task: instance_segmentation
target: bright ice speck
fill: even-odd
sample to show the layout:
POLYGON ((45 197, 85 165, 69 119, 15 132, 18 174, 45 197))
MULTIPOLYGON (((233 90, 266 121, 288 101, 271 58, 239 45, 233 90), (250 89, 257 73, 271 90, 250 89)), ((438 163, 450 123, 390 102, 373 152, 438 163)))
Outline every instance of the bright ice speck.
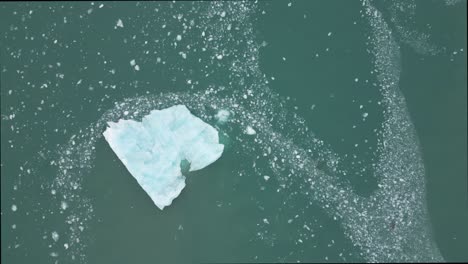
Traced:
POLYGON ((121 19, 118 19, 116 26, 119 27, 123 28, 123 26, 124 28, 123 23, 121 19))
POLYGON ((68 206, 67 202, 63 201, 61 203, 61 208, 62 210, 66 210, 68 207, 68 206))
POLYGON ((251 126, 247 126, 246 130, 245 128, 245 133, 249 135, 255 135, 256 133, 256 132, 251 126))
POLYGON ((51 234, 52 239, 56 242, 57 242, 59 238, 59 234, 55 231, 54 230, 51 234))

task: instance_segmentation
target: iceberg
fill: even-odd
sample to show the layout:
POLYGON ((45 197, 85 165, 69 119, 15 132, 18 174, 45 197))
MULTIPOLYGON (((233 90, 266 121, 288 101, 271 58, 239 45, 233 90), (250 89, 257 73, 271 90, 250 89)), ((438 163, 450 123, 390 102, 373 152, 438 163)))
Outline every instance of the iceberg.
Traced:
POLYGON ((214 162, 221 156, 225 146, 219 143, 218 131, 211 126, 192 114, 184 105, 176 105, 162 110, 154 110, 144 117, 141 122, 120 119, 117 123, 108 121, 108 126, 103 134, 112 149, 131 174, 151 198, 157 207, 161 209, 171 204, 173 200, 180 194, 185 185, 185 177, 182 172, 181 164, 184 160, 189 162, 189 172, 202 169, 214 162))

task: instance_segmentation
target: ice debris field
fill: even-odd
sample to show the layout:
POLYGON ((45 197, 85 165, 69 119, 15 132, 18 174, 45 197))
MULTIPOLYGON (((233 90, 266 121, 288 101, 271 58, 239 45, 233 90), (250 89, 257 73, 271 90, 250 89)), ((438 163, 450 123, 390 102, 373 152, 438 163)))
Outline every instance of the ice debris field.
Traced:
POLYGON ((177 105, 161 110, 153 110, 139 122, 132 120, 126 120, 120 119, 117 123, 108 122, 109 127, 102 133, 110 146, 138 183, 148 194, 158 208, 162 209, 170 204, 181 192, 185 185, 185 178, 181 170, 181 162, 186 159, 190 164, 189 171, 200 170, 217 160, 222 154, 224 147, 219 141, 217 130, 190 113, 184 105, 177 105))

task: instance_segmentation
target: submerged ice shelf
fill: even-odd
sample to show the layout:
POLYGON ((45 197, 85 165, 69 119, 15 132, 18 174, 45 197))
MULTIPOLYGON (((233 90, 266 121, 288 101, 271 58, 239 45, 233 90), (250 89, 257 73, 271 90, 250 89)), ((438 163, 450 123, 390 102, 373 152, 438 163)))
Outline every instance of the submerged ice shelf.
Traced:
POLYGON ((180 164, 184 159, 190 163, 190 171, 200 170, 217 160, 222 154, 224 146, 220 144, 217 130, 194 115, 183 105, 177 105, 161 110, 154 110, 144 117, 141 122, 120 119, 117 123, 113 122, 108 122, 109 127, 105 130, 103 134, 109 145, 139 184, 146 191, 158 208, 162 209, 171 204, 173 199, 177 197, 185 186, 185 177, 182 173, 180 164))

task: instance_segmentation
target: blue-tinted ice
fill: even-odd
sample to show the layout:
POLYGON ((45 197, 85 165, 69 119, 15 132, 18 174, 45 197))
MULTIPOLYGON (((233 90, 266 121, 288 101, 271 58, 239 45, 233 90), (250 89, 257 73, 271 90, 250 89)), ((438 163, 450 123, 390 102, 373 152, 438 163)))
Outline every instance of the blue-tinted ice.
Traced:
POLYGON ((120 120, 116 123, 108 121, 108 127, 103 134, 110 146, 129 171, 160 209, 171 204, 173 199, 177 197, 185 186, 185 176, 181 173, 180 162, 185 159, 190 163, 190 171, 200 170, 217 160, 222 154, 224 147, 219 141, 218 132, 211 126, 192 114, 184 105, 177 105, 163 110, 153 110, 139 122, 132 120, 120 120))

